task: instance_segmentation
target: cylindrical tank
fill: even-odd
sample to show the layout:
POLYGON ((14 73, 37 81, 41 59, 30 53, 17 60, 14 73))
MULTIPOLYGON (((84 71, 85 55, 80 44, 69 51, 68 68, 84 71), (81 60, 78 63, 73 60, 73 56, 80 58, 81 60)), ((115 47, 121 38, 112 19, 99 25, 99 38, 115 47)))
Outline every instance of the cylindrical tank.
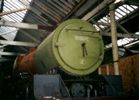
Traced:
POLYGON ((74 75, 81 76, 89 74, 93 72, 98 68, 101 63, 103 59, 104 50, 103 49, 103 43, 101 35, 97 32, 93 25, 85 21, 78 19, 71 19, 62 23, 39 45, 36 50, 30 51, 32 52, 26 55, 17 57, 15 64, 17 70, 22 71, 26 71, 33 74, 36 73, 45 73, 54 68, 57 67, 61 69, 67 73, 74 75))
POLYGON ((103 43, 101 35, 97 32, 93 25, 85 21, 78 19, 71 19, 69 20, 68 20, 59 25, 48 37, 40 44, 35 53, 34 58, 35 64, 37 71, 37 73, 45 73, 49 70, 55 67, 59 67, 60 68, 66 72, 73 75, 77 75, 81 76, 86 75, 91 73, 97 69, 101 63, 103 59, 103 54, 104 52, 103 47, 103 43))

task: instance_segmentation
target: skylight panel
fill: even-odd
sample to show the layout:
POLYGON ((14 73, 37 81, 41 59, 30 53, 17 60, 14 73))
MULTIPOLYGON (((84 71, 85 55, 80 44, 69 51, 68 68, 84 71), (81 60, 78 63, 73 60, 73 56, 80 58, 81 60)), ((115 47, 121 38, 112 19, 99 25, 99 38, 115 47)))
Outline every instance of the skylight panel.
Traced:
POLYGON ((119 9, 116 9, 116 12, 118 12, 124 16, 127 14, 119 9))
POLYGON ((17 8, 21 7, 20 8, 26 7, 18 1, 16 2, 12 2, 13 6, 14 4, 17 8))
MULTIPOLYGON (((14 30, 1 33, 0 34, 1 35, 5 35, 9 34, 13 32, 16 32, 18 30, 16 29, 14 30)), ((7 29, 6 28, 6 30, 7 30, 7 29)))
POLYGON ((108 19, 107 15, 106 17, 103 17, 103 19, 107 21, 108 19))
POLYGON ((135 10, 130 6, 128 5, 122 5, 126 7, 127 7, 128 10, 133 11, 135 10))
POLYGON ((103 29, 104 28, 106 28, 102 25, 99 25, 99 27, 103 29))
MULTIPOLYGON (((5 12, 8 11, 18 10, 19 9, 27 7, 22 5, 24 4, 22 4, 17 0, 5 0, 4 3, 4 10, 5 12)), ((1 18, 7 19, 3 17, 8 16, 16 17, 15 20, 16 18, 18 22, 21 22, 23 19, 26 13, 26 11, 22 11, 18 12, 11 14, 6 15, 1 18)), ((13 21, 15 21, 14 19, 13 21)), ((10 21, 11 21, 11 20, 10 19, 10 21)))
POLYGON ((103 19, 100 19, 101 22, 106 23, 107 23, 107 21, 103 19))
MULTIPOLYGON (((21 20, 13 14, 9 14, 11 15, 8 15, 9 18, 11 18, 11 21, 18 22, 22 21, 21 20)), ((7 16, 6 14, 4 17, 3 15, 4 18, 3 19, 8 21, 9 20, 5 19, 5 16, 7 16)))
POLYGON ((119 18, 124 17, 122 15, 117 12, 115 12, 115 15, 119 17, 119 18))
POLYGON ((132 8, 137 9, 138 7, 139 6, 131 5, 131 7, 134 7, 132 8))
POLYGON ((18 22, 21 22, 23 18, 19 16, 18 15, 17 13, 13 13, 13 14, 8 15, 11 16, 12 16, 17 19, 18 22))
POLYGON ((4 16, 5 20, 9 21, 13 21, 13 19, 12 19, 8 16, 4 16))
MULTIPOLYGON (((115 19, 118 20, 119 20, 126 16, 134 11, 136 11, 134 10, 138 8, 138 7, 133 5, 129 5, 131 6, 125 4, 123 5, 118 7, 115 11, 115 19)), ((98 21, 98 22, 102 22, 106 23, 110 22, 109 17, 108 19, 108 15, 105 16, 99 20, 98 21), (108 20, 109 20, 109 21, 108 22, 108 20)), ((122 0, 120 0, 120 1, 121 1, 122 0)))
MULTIPOLYGON (((129 38, 122 38, 124 39, 119 39, 117 42, 118 47, 119 46, 122 46, 132 42, 137 39, 129 38)), ((111 48, 112 47, 112 43, 109 44, 104 47, 108 48, 111 48)))
POLYGON ((128 11, 130 11, 127 13, 130 13, 134 10, 131 11, 132 8, 128 5, 123 5, 124 8, 128 11))
POLYGON ((120 18, 117 16, 115 16, 115 19, 118 20, 120 18))
POLYGON ((13 9, 15 9, 15 7, 14 7, 10 4, 7 2, 5 2, 4 6, 4 10, 7 11, 13 9), (9 9, 6 9, 7 8, 9 9))
POLYGON ((118 7, 124 12, 127 14, 131 12, 127 9, 127 7, 122 6, 118 7))
POLYGON ((98 32, 100 29, 97 25, 94 24, 93 26, 95 27, 98 32))
POLYGON ((6 39, 8 40, 13 40, 16 34, 17 31, 16 28, 13 28, 13 27, 4 27, 4 26, 1 26, 1 28, 0 29, 1 31, 0 32, 1 32, 1 34, 0 35, 6 39), (6 32, 9 32, 8 34, 4 34, 2 35, 2 33, 6 33, 6 32), (13 30, 15 30, 14 32, 13 30), (10 32, 11 31, 11 32, 10 32))
POLYGON ((118 46, 121 46, 129 43, 135 40, 132 38, 125 38, 123 39, 119 39, 117 42, 118 46))

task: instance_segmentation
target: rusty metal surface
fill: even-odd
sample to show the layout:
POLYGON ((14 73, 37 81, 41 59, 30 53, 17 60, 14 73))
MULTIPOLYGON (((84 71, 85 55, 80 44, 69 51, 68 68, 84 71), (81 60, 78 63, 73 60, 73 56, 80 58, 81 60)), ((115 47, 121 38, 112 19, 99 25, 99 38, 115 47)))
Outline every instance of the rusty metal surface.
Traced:
POLYGON ((36 70, 34 60, 35 48, 34 50, 30 50, 30 53, 26 55, 21 55, 17 56, 16 65, 15 66, 15 70, 19 71, 20 72, 25 72, 23 71, 30 73, 28 74, 32 74, 36 73, 36 70))

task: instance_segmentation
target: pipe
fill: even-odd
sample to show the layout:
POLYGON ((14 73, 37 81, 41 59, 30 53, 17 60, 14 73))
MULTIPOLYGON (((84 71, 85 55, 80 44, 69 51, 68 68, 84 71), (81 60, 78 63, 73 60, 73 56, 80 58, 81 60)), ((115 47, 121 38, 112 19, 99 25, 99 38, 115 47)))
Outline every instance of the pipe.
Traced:
POLYGON ((110 13, 111 27, 111 31, 112 45, 113 54, 114 68, 114 73, 115 75, 119 75, 119 71, 118 60, 119 60, 118 56, 118 52, 117 39, 117 35, 116 26, 115 13, 114 8, 115 10, 115 5, 113 4, 111 4, 109 8, 110 8, 110 13))

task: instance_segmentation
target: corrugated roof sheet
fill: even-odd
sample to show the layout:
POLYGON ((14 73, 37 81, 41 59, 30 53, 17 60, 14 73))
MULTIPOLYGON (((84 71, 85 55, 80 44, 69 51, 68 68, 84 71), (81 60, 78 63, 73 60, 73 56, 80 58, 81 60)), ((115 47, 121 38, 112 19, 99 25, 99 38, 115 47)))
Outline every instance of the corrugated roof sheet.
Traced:
MULTIPOLYGON (((77 7, 80 2, 84 1, 86 0, 33 0, 31 4, 30 8, 27 13, 23 21, 29 23, 31 23, 41 25, 46 25, 50 26, 55 27, 60 23, 66 19, 65 17, 66 17, 72 12, 75 7, 77 7)), ((19 31, 15 39, 16 40, 26 41, 31 42, 39 42, 43 41, 43 39, 51 32, 46 30, 47 31, 31 30, 21 30, 23 31, 19 31)))
MULTIPOLYGON (((25 5, 21 2, 24 2, 22 1, 27 2, 25 3, 29 5, 32 0, 4 0, 4 2, 3 13, 12 11, 16 10, 20 10, 20 9, 25 8, 28 6, 26 5, 25 5)), ((14 13, 4 15, 0 18, 2 18, 1 20, 11 21, 16 22, 22 22, 23 19, 27 11, 28 10, 23 10, 25 11, 22 11, 14 13)), ((14 40, 15 37, 18 30, 17 28, 14 28, 2 26, 0 28, 0 35, 6 39, 9 40, 14 40)))

